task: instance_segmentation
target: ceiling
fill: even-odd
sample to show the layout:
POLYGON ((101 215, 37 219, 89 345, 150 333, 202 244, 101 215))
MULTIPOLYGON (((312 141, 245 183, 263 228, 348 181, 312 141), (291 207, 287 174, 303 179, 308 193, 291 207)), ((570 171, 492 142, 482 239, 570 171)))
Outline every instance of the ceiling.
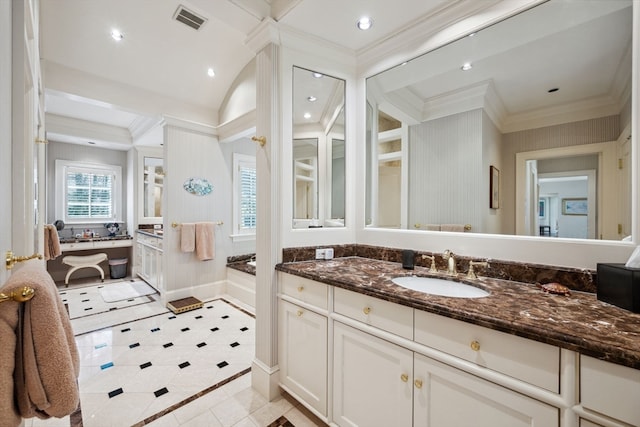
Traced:
MULTIPOLYGON (((211 118, 208 122, 218 123, 217 115, 234 80, 255 55, 244 42, 265 18, 271 18, 285 26, 327 41, 358 55, 412 27, 437 11, 456 4, 476 5, 477 0, 294 0, 41 0, 41 56, 43 67, 47 136, 49 140, 84 144, 90 141, 104 147, 126 150, 132 146, 132 140, 152 127, 175 106, 211 118), (180 5, 207 19, 198 31, 172 18, 180 5), (356 21, 364 15, 373 17, 374 25, 369 31, 356 29, 356 21), (109 36, 113 27, 125 34, 123 40, 115 41, 109 36), (215 78, 206 75, 209 68, 215 70, 215 78), (60 76, 66 76, 65 84, 60 84, 60 76), (114 102, 116 98, 135 102, 114 102)), ((519 31, 526 23, 510 20, 511 25, 521 26, 512 30, 515 37, 494 36, 490 54, 499 59, 483 70, 475 43, 469 40, 459 49, 478 63, 468 87, 491 78, 505 109, 512 115, 550 100, 547 91, 561 77, 572 82, 553 96, 569 98, 571 86, 593 98, 609 88, 629 44, 615 42, 629 29, 622 25, 616 30, 595 31, 595 36, 578 35, 571 51, 561 51, 546 27, 534 26, 534 32, 519 31), (510 45, 527 41, 527 51, 515 61, 510 45), (550 73, 548 65, 571 57, 571 66, 555 66, 553 70, 567 74, 562 76, 550 73), (608 57, 595 57, 593 53, 607 51, 596 46, 617 45, 620 49, 608 51, 608 57), (532 50, 543 52, 545 59, 530 64, 532 50), (523 77, 514 82, 504 70, 519 67, 516 74, 523 77), (536 89, 533 84, 539 76, 545 79, 536 89), (530 34, 530 40, 516 40, 530 34), (588 81, 587 74, 597 79, 588 81)), ((410 61, 411 65, 380 79, 381 91, 404 90, 404 95, 421 100, 426 105, 440 93, 454 88, 459 82, 459 65, 430 54, 428 58, 436 58, 426 70, 415 71, 420 61, 410 61), (410 86, 396 84, 394 74, 404 74, 411 82, 410 86), (436 78, 439 84, 429 83, 436 78)), ((595 4, 629 3, 617 0, 595 4)), ((572 98, 575 104, 584 105, 585 101, 572 98)), ((483 0, 486 6, 497 0, 483 0)), ((484 31, 485 37, 490 37, 492 31, 484 31)))
POLYGON ((158 105, 177 103, 216 116, 234 79, 255 55, 245 44, 246 37, 268 16, 287 26, 331 42, 356 53, 390 37, 452 0, 401 0, 402 6, 383 0, 200 0, 120 0, 98 1, 76 0, 41 0, 40 25, 40 46, 45 88, 45 111, 47 115, 47 138, 63 142, 86 143, 92 132, 79 132, 73 136, 74 129, 91 127, 94 123, 117 128, 108 133, 116 143, 105 140, 97 144, 119 149, 128 149, 127 139, 152 125, 158 116, 157 111, 145 111, 142 103, 135 105, 118 105, 105 100, 115 91, 135 95, 140 99, 154 99, 158 105), (172 19, 180 5, 207 19, 198 31, 172 19), (356 29, 356 20, 365 15, 374 18, 374 25, 368 32, 356 29), (98 95, 89 97, 80 93, 88 86, 103 89, 104 99, 98 95), (61 87, 55 73, 78 83, 61 87), (124 34, 123 40, 115 41, 109 34, 114 27, 124 34), (206 75, 209 68, 215 70, 215 78, 206 75))

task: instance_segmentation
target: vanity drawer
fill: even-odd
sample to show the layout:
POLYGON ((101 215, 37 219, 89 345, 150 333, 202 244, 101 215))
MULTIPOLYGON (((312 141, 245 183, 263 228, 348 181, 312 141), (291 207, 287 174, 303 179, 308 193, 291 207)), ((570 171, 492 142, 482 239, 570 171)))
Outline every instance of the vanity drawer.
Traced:
POLYGON ((580 360, 580 398, 582 406, 587 409, 603 414, 635 426, 640 426, 640 411, 638 407, 638 396, 640 396, 640 370, 581 355, 580 360))
POLYGON ((301 277, 284 273, 280 273, 280 292, 283 294, 296 299, 300 301, 326 310, 328 306, 328 285, 301 277))
POLYGON ((413 309, 409 307, 390 302, 377 298, 335 287, 334 292, 334 311, 338 313, 353 319, 389 332, 408 339, 413 339, 413 309))
POLYGON ((484 367, 518 379, 553 392, 559 394, 560 356, 560 349, 554 346, 434 314, 422 311, 416 309, 415 316, 415 341, 419 343, 436 349, 484 367))

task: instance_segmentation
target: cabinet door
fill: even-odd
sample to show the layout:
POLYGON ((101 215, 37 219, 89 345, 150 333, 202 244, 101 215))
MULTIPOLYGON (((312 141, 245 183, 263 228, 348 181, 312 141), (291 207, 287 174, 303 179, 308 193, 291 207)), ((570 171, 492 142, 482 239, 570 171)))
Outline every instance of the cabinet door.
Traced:
POLYGON ((415 354, 414 377, 414 426, 431 427, 471 426, 478 427, 548 427, 559 426, 559 410, 553 407, 490 382, 428 358, 419 354, 415 354))
POLYGON ((342 427, 352 426, 369 427, 400 427, 412 425, 412 394, 413 352, 335 321, 334 326, 334 383, 333 398, 334 422, 342 427))
POLYGON ((282 300, 279 303, 279 340, 280 380, 282 384, 316 410, 323 415, 327 416, 327 318, 323 316, 282 300))

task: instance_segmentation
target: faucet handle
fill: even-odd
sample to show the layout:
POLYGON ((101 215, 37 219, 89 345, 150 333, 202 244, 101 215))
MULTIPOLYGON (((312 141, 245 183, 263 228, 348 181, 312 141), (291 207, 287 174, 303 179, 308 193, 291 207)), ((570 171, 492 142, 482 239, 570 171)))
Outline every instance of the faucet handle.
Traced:
POLYGON ((474 270, 474 266, 480 266, 489 267, 489 266, 488 262, 473 261, 469 261, 469 267, 467 275, 467 278, 471 279, 475 279, 478 277, 477 276, 474 270))
POLYGON ((436 265, 435 262, 435 256, 433 255, 427 255, 423 254, 422 257, 422 259, 430 259, 431 261, 429 272, 434 273, 438 272, 437 271, 436 265))

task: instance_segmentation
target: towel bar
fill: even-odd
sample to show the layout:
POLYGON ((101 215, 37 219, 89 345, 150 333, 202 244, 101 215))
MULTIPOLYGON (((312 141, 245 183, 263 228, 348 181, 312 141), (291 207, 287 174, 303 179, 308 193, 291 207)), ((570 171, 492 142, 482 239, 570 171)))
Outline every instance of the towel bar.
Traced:
MULTIPOLYGON (((182 225, 182 223, 179 223, 174 221, 174 222, 171 223, 171 227, 174 228, 176 228, 182 225)), ((216 225, 222 225, 225 223, 222 221, 217 221, 213 223, 216 225)))
POLYGON ((33 288, 24 286, 26 287, 12 290, 8 294, 0 293, 0 303, 11 300, 19 302, 25 302, 29 300, 34 296, 35 292, 33 288))

